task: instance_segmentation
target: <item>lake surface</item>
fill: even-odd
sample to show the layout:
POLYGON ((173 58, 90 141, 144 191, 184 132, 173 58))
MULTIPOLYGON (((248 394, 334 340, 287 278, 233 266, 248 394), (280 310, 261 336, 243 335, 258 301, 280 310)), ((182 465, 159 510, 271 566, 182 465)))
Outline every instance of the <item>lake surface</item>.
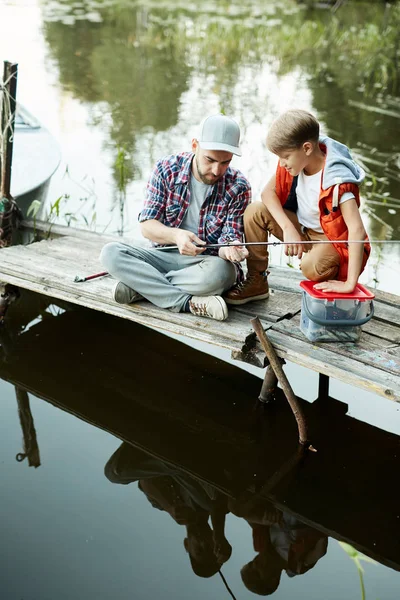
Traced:
MULTIPOLYGON (((5 600, 196 598, 232 598, 220 575, 198 576, 183 543, 186 537, 208 575, 215 569, 215 553, 206 520, 213 510, 218 522, 226 509, 225 535, 233 551, 221 570, 236 599, 255 598, 254 584, 280 579, 274 598, 356 599, 362 596, 356 565, 337 541, 345 541, 378 562, 362 562, 367 599, 395 600, 399 597, 400 519, 395 485, 400 459, 400 415, 395 403, 331 381, 331 394, 337 399, 318 407, 316 375, 289 364, 285 368, 296 393, 303 399, 318 453, 292 465, 297 436, 294 420, 282 398, 272 410, 253 409, 260 387, 260 371, 245 372, 231 365, 224 352, 212 359, 203 345, 197 350, 145 328, 24 293, 19 303, 11 307, 7 327, 0 331, 0 412, 1 538, 0 597, 5 600), (245 586, 240 570, 257 556, 256 566, 245 586), (30 455, 18 463, 16 456, 24 453, 22 423, 30 455)), ((63 161, 53 179, 45 208, 51 219, 74 226, 138 237, 137 218, 148 173, 159 156, 188 149, 203 115, 223 110, 241 124, 243 157, 233 163, 249 177, 257 199, 277 160, 265 149, 265 135, 272 120, 286 108, 301 107, 316 113, 326 133, 348 144, 367 172, 361 210, 371 238, 399 240, 400 173, 398 39, 400 3, 348 2, 335 13, 294 1, 167 2, 3 0, 0 4, 0 58, 19 62, 18 99, 58 138, 63 161), (62 196, 59 216, 50 208, 62 196)), ((400 293, 399 245, 377 246, 362 281, 390 292, 400 293)), ((275 248, 272 261, 283 264, 288 260, 275 248)))
POLYGON ((1 331, 0 370, 1 399, 0 472, 2 477, 1 508, 1 597, 8 600, 93 598, 146 599, 162 595, 167 598, 231 598, 220 576, 215 572, 212 546, 204 521, 216 506, 227 512, 225 535, 233 551, 221 568, 235 598, 253 598, 252 586, 280 575, 276 598, 361 598, 356 566, 337 541, 343 539, 378 561, 376 565, 364 562, 367 597, 394 600, 398 597, 400 558, 400 510, 392 481, 399 469, 399 437, 348 416, 344 402, 304 403, 312 441, 319 451, 296 462, 297 435, 295 421, 282 397, 273 408, 254 411, 260 379, 141 326, 25 293, 18 305, 11 306, 7 328, 1 331), (240 572, 256 555, 261 562, 259 579, 254 572, 245 586, 240 572), (201 567, 192 567, 183 543, 186 536, 195 541, 201 567), (23 430, 27 457, 23 457, 23 430))

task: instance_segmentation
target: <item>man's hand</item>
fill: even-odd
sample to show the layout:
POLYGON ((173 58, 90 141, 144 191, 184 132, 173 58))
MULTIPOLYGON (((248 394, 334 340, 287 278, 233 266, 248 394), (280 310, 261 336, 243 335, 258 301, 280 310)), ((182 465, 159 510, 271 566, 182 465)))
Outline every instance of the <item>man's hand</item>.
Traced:
POLYGON ((329 280, 327 281, 318 283, 313 286, 315 290, 316 289, 323 292, 323 293, 328 292, 333 292, 345 294, 348 294, 353 292, 356 284, 352 284, 351 282, 346 282, 334 280, 329 280))
POLYGON ((300 259, 303 253, 309 250, 302 245, 302 239, 296 228, 293 226, 286 229, 283 231, 285 245, 284 246, 284 251, 285 255, 290 256, 296 256, 300 259), (294 242, 289 244, 288 245, 287 241, 294 242))
POLYGON ((214 534, 214 553, 217 559, 218 564, 221 565, 225 563, 230 557, 232 553, 232 548, 231 546, 225 537, 219 537, 214 534))
POLYGON ((196 244, 203 246, 207 243, 201 239, 194 233, 186 230, 178 229, 177 228, 175 236, 176 246, 177 244, 180 254, 183 255, 196 256, 201 253, 204 252, 204 248, 200 248, 195 245, 196 244))
POLYGON ((232 246, 228 247, 224 247, 220 248, 218 253, 219 257, 223 259, 234 263, 238 263, 242 261, 247 257, 249 253, 246 247, 241 245, 242 242, 236 241, 232 242, 232 246))

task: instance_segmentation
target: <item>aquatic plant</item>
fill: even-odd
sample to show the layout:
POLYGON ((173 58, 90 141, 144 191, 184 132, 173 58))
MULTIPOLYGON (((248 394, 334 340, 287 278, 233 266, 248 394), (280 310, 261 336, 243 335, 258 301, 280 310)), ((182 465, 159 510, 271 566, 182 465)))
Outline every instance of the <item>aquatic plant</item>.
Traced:
POLYGON ((117 149, 117 155, 114 162, 114 168, 116 184, 116 196, 115 200, 119 208, 120 222, 119 235, 123 235, 124 225, 124 211, 126 202, 127 186, 129 180, 128 175, 129 170, 128 165, 128 160, 129 156, 124 146, 119 146, 117 149))
POLYGON ((365 588, 363 576, 364 570, 361 564, 361 561, 367 562, 373 564, 378 564, 374 560, 367 556, 359 552, 353 547, 348 543, 338 541, 339 544, 346 553, 353 561, 357 569, 359 577, 361 592, 361 599, 366 600, 365 588))
POLYGON ((36 240, 37 236, 36 226, 37 222, 37 216, 39 211, 41 207, 41 203, 40 201, 36 199, 37 200, 33 200, 29 207, 27 211, 27 217, 32 217, 33 221, 33 233, 34 241, 36 240))

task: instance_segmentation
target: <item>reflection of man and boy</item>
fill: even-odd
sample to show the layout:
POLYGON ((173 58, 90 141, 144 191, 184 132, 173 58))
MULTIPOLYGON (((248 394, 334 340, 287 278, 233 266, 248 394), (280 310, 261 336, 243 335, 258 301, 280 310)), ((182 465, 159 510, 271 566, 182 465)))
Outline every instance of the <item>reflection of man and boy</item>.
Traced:
POLYGON ((267 146, 279 159, 276 173, 265 186, 261 196, 262 202, 251 202, 251 187, 244 174, 230 166, 233 155, 242 155, 239 148, 240 130, 235 120, 223 115, 213 115, 203 121, 197 137, 192 140, 192 151, 166 157, 158 161, 149 179, 144 207, 139 216, 142 234, 153 243, 153 249, 119 243, 109 243, 102 249, 101 262, 117 281, 113 291, 114 301, 127 305, 144 298, 161 308, 222 320, 228 317, 227 304, 237 305, 268 298, 269 290, 267 277, 268 257, 267 245, 242 246, 243 242, 267 242, 270 233, 284 243, 285 255, 301 258, 301 269, 305 277, 315 282, 318 290, 348 293, 353 291, 369 256, 369 243, 339 243, 334 240, 367 240, 359 209, 359 184, 363 181, 364 172, 353 160, 346 146, 328 137, 320 137, 319 124, 313 115, 303 110, 289 110, 276 119, 268 132, 267 146), (240 263, 247 258, 247 275, 245 280, 240 263), (161 249, 162 246, 177 246, 173 250, 161 249), (203 246, 229 244, 210 248, 203 246), (320 244, 303 242, 328 242, 320 244))
POLYGON ((127 444, 123 443, 112 456, 105 467, 105 475, 112 483, 125 484, 136 482, 153 507, 166 512, 180 525, 186 528, 184 543, 194 573, 201 577, 213 577, 231 556, 232 549, 225 535, 225 517, 229 512, 246 520, 251 528, 256 556, 240 570, 246 588, 259 595, 271 595, 278 588, 283 570, 290 577, 302 574, 310 570, 327 551, 327 539, 326 535, 306 525, 286 512, 280 511, 266 500, 258 497, 255 502, 245 503, 227 497, 213 487, 127 444))

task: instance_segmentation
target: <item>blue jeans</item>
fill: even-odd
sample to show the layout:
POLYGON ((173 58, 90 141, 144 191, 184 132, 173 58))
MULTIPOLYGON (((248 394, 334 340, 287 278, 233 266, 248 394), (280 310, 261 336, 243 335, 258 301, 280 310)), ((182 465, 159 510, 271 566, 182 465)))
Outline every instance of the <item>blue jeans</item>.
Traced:
POLYGON ((233 286, 236 282, 237 272, 234 264, 218 257, 206 255, 191 256, 181 255, 178 250, 168 250, 148 249, 117 242, 110 242, 103 247, 100 258, 102 264, 112 276, 125 284, 140 294, 155 305, 176 312, 183 310, 188 299, 193 295, 204 296, 219 295, 233 286))

